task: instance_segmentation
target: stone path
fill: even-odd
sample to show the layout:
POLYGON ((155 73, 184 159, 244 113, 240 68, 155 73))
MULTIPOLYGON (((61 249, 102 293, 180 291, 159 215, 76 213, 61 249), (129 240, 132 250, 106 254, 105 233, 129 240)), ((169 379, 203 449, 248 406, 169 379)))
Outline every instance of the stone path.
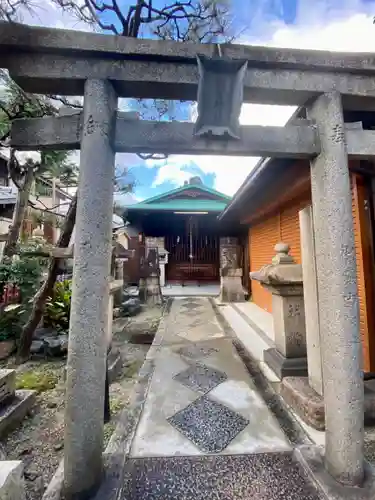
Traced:
POLYGON ((209 299, 205 298, 182 298, 174 300, 169 314, 160 328, 148 355, 154 361, 154 369, 141 416, 131 446, 126 466, 121 498, 125 500, 210 499, 303 499, 318 500, 320 497, 304 476, 297 462, 293 460, 291 446, 276 420, 257 391, 234 347, 231 338, 221 328, 209 299))

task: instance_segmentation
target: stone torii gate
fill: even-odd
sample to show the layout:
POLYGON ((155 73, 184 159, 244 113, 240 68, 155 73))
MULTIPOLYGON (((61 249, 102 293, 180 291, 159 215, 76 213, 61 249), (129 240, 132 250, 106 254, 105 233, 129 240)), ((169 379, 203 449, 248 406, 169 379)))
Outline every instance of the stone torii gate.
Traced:
POLYGON ((0 27, 0 66, 8 69, 13 79, 27 92, 84 96, 84 113, 58 117, 16 121, 12 128, 12 146, 21 149, 81 149, 78 210, 74 262, 74 278, 68 362, 65 434, 65 493, 67 498, 83 498, 97 487, 102 474, 103 419, 109 265, 110 261, 114 161, 116 152, 138 152, 254 156, 304 157, 310 159, 317 267, 324 393, 326 403, 326 433, 325 464, 327 471, 339 482, 346 485, 362 485, 364 478, 363 440, 363 421, 364 399, 361 366, 356 268, 348 164, 348 157, 371 158, 375 156, 375 131, 344 129, 343 107, 354 109, 375 109, 375 57, 371 54, 345 54, 232 45, 221 45, 222 60, 232 74, 227 91, 222 93, 230 103, 221 102, 223 121, 217 124, 205 121, 209 115, 203 104, 212 105, 210 94, 215 94, 215 61, 205 66, 204 59, 216 55, 216 46, 136 39, 6 24, 0 27), (189 123, 133 121, 117 111, 117 97, 128 97, 196 100, 199 83, 198 108, 202 123, 198 126, 189 123), (242 101, 306 106, 308 119, 295 121, 283 128, 250 126, 238 127, 238 114, 242 101))

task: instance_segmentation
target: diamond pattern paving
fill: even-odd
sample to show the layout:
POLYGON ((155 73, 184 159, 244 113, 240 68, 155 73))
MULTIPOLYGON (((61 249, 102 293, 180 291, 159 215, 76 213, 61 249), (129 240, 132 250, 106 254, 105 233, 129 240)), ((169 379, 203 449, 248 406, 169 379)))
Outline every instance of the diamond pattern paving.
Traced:
POLYGON ((167 420, 172 425, 204 452, 215 453, 223 451, 234 438, 248 425, 249 421, 237 413, 220 403, 213 400, 206 396, 201 397, 167 420))
POLYGON ((188 309, 186 310, 191 311, 195 310, 200 307, 200 304, 196 302, 192 301, 189 301, 182 304, 181 308, 188 309))
POLYGON ((200 363, 196 363, 184 371, 183 371, 175 375, 173 378, 180 383, 193 390, 205 394, 227 379, 227 375, 220 371, 209 367, 200 363))
POLYGON ((241 500, 323 500, 323 496, 318 493, 302 472, 298 463, 294 461, 290 453, 270 453, 264 454, 225 456, 186 457, 153 458, 129 460, 125 472, 121 500, 241 500))
POLYGON ((214 352, 218 352, 218 349, 215 348, 196 345, 192 345, 194 346, 185 346, 181 348, 177 351, 180 355, 190 359, 197 359, 209 356, 211 354, 214 352))

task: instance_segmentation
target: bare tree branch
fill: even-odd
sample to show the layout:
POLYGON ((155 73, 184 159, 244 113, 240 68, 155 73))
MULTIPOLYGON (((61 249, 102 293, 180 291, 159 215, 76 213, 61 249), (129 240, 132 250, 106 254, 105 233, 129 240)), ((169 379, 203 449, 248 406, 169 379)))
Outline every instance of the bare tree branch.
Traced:
POLYGON ((29 0, 0 0, 0 19, 5 20, 10 22, 15 21, 19 19, 19 13, 21 8, 29 10, 31 13, 34 9, 33 2, 29 0))
POLYGON ((56 4, 72 13, 80 20, 115 34, 137 38, 140 34, 143 26, 151 25, 150 32, 164 39, 173 39, 179 41, 189 40, 198 42, 203 41, 213 41, 219 37, 224 38, 225 32, 229 27, 229 9, 221 2, 217 0, 181 0, 170 3, 161 8, 154 5, 153 0, 135 0, 134 4, 127 6, 127 14, 124 13, 124 7, 120 7, 118 0, 99 1, 95 0, 53 0, 56 4), (103 20, 108 18, 113 19, 113 22, 103 20))

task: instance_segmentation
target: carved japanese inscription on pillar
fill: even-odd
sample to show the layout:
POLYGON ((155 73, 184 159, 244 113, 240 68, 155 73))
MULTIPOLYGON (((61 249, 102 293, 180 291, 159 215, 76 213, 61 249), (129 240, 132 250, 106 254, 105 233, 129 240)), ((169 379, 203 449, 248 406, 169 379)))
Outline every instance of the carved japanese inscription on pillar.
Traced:
POLYGON ((228 60, 218 57, 210 59, 202 56, 197 56, 200 79, 199 77, 197 102, 198 100, 198 117, 196 122, 194 134, 197 136, 207 136, 221 138, 226 138, 239 139, 239 119, 243 98, 244 77, 246 72, 247 65, 247 61, 235 60, 228 60))

